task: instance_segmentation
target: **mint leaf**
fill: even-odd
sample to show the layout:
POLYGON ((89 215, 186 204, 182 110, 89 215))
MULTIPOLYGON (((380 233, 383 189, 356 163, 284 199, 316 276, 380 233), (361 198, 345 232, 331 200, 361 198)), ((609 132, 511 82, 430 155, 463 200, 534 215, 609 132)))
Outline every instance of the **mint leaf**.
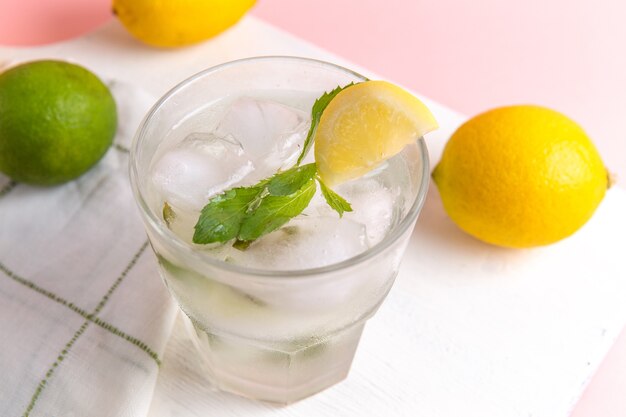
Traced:
POLYGON ((162 213, 163 220, 164 220, 168 228, 172 227, 171 226, 171 223, 177 218, 176 214, 168 203, 169 202, 165 201, 163 206, 162 213))
POLYGON ((317 179, 320 185, 321 191, 328 205, 332 208, 342 217, 344 212, 352 212, 353 210, 350 204, 342 197, 324 184, 318 176, 317 179))
POLYGON ((295 193, 288 195, 269 195, 264 198, 258 208, 244 218, 237 238, 242 241, 249 241, 254 240, 277 229, 302 212, 308 205, 315 193, 316 187, 315 180, 312 176, 295 193))
POLYGON ((342 216, 344 212, 352 211, 350 204, 344 199, 325 185, 317 175, 316 163, 311 163, 281 172, 250 187, 240 187, 231 189, 211 199, 202 210, 195 228, 193 243, 204 244, 218 242, 225 242, 236 238, 233 247, 244 251, 251 242, 279 228, 298 215, 308 206, 316 191, 316 181, 319 182, 323 195, 329 205, 342 216))
POLYGON ((315 135, 323 112, 334 97, 343 90, 351 86, 355 85, 355 83, 351 83, 343 87, 339 86, 329 92, 326 92, 314 102, 311 114, 311 125, 304 143, 303 149, 297 161, 296 165, 299 165, 305 157, 313 144, 313 139, 315 135))
POLYGON ((270 194, 276 196, 284 196, 292 194, 296 192, 312 178, 315 176, 317 170, 315 162, 314 163, 301 166, 297 166, 281 173, 279 173, 270 178, 267 184, 267 187, 270 194))
POLYGON ((202 210, 195 227, 193 243, 204 244, 229 241, 236 238, 235 247, 243 250, 248 246, 245 242, 254 240, 272 231, 281 226, 304 210, 315 192, 315 182, 316 166, 315 163, 297 167, 281 172, 250 187, 241 187, 230 189, 219 195, 212 198, 202 210))
POLYGON ((205 244, 217 242, 225 242, 238 236, 243 220, 246 216, 250 205, 261 195, 266 188, 253 186, 254 187, 239 187, 228 190, 221 194, 210 199, 208 203, 202 210, 200 216, 196 225, 193 237, 193 242, 199 244, 205 244))

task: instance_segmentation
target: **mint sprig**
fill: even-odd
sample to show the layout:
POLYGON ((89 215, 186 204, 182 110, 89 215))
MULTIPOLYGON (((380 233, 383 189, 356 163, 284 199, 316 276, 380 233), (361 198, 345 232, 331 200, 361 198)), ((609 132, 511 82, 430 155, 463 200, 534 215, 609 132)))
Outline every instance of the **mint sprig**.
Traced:
MULTIPOLYGON (((233 247, 244 250, 255 240, 279 228, 298 215, 308 206, 316 191, 316 182, 319 183, 322 193, 326 201, 341 217, 343 213, 352 211, 350 204, 343 198, 326 186, 317 174, 317 167, 315 163, 299 165, 311 148, 323 112, 334 97, 341 91, 353 85, 352 83, 342 87, 338 87, 316 99, 312 109, 312 121, 301 153, 294 167, 263 180, 253 186, 230 189, 210 199, 201 212, 194 231, 193 242, 199 244, 205 244, 235 240, 233 247)), ((164 209, 164 218, 167 223, 166 213, 164 209)))
POLYGON ((250 187, 239 187, 228 190, 212 198, 202 210, 195 228, 193 243, 204 244, 228 241, 234 239, 238 241, 237 245, 241 247, 243 242, 249 242, 275 230, 303 211, 308 205, 316 190, 315 181, 316 167, 314 163, 296 167, 277 174, 250 187))
POLYGON ((308 206, 316 191, 316 182, 319 183, 322 193, 326 201, 341 217, 343 213, 352 211, 350 204, 343 198, 326 186, 318 176, 315 162, 301 166, 297 166, 273 176, 249 187, 239 187, 228 190, 212 198, 202 210, 193 234, 193 242, 199 244, 225 242, 235 239, 234 247, 244 250, 253 241, 279 228, 298 215, 308 206))

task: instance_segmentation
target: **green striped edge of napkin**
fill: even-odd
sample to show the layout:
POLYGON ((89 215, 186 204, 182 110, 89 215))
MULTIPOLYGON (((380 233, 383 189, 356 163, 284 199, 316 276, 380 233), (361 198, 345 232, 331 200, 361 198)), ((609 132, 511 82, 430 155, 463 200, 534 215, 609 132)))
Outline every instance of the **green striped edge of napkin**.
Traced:
POLYGON ((5 266, 1 261, 0 264, 0 270, 7 276, 16 282, 35 291, 36 292, 68 308, 82 317, 92 322, 106 330, 124 339, 133 344, 148 354, 159 366, 161 362, 157 354, 147 344, 136 338, 127 334, 121 330, 107 322, 92 314, 87 313, 86 311, 52 292, 47 290, 24 278, 16 274, 5 266))
MULTIPOLYGON (((160 367, 161 361, 157 353, 141 340, 126 333, 109 323, 99 318, 98 315, 116 289, 123 281, 148 246, 149 242, 145 241, 133 257, 124 270, 100 300, 94 310, 90 313, 50 291, 39 286, 31 281, 16 274, 0 261, 0 269, 6 277, 42 295, 55 302, 64 306, 85 319, 83 323, 66 344, 39 383, 22 417, 27 417, 34 408, 41 394, 49 382, 56 369, 64 360, 71 348, 86 330, 91 322, 114 335, 123 339, 145 352, 160 367)), ((18 181, 10 180, 0 188, 0 198, 4 197, 19 185, 18 181)), ((123 145, 116 143, 112 147, 121 152, 127 154, 131 151, 123 145)))
POLYGON ((127 334, 108 323, 96 317, 104 307, 112 294, 123 281, 135 265, 148 246, 148 242, 146 240, 138 250, 122 272, 107 291, 101 298, 98 304, 92 312, 88 313, 75 305, 50 291, 46 290, 27 280, 15 274, 0 263, 0 269, 10 278, 17 282, 58 303, 67 307, 84 318, 85 320, 69 341, 65 345, 59 354, 37 386, 25 411, 22 417, 28 417, 30 413, 34 408, 40 395, 49 383, 49 379, 51 378, 55 371, 64 360, 74 344, 76 343, 92 322, 115 335, 120 337, 147 353, 159 366, 161 362, 156 352, 151 349, 143 342, 127 334))

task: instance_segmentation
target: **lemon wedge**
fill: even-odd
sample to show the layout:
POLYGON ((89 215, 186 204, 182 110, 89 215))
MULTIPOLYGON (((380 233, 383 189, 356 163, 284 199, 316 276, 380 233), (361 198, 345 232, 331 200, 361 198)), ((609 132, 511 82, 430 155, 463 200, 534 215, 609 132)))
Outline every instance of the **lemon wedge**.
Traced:
POLYGON ((319 174, 325 184, 331 187, 362 176, 399 152, 408 144, 427 133, 437 128, 438 124, 429 109, 418 99, 398 86, 385 81, 366 81, 345 89, 335 96, 323 112, 315 136, 314 152, 319 174))

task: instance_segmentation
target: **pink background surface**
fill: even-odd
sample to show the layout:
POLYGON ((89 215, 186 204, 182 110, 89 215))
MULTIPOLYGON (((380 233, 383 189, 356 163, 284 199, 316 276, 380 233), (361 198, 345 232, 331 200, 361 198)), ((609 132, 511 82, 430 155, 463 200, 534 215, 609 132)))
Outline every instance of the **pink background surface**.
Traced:
MULTIPOLYGON (((286 0, 259 0, 252 14, 470 116, 494 106, 516 103, 532 103, 545 105, 561 111, 578 121, 594 139, 608 167, 622 178, 626 178, 625 130, 623 123, 626 111, 626 3, 621 0, 505 0, 477 0, 470 2, 447 0, 428 1, 422 0, 317 0, 313 2, 286 0)), ((79 35, 111 19, 110 0, 0 0, 0 45, 29 45, 53 42, 79 35)), ((626 333, 624 331, 584 394, 571 417, 626 417, 626 333)))

